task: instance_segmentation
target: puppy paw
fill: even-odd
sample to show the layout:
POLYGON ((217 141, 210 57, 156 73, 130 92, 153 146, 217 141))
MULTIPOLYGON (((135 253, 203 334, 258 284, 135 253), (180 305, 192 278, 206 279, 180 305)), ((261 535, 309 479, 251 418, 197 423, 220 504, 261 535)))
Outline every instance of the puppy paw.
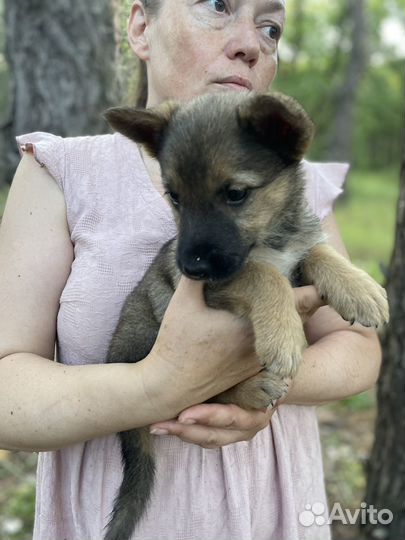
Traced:
POLYGON ((341 288, 334 287, 332 291, 325 292, 326 301, 341 315, 343 319, 351 323, 357 322, 366 327, 373 327, 377 328, 388 322, 389 318, 389 309, 386 291, 367 274, 359 269, 355 276, 348 283, 341 284, 341 288))
POLYGON ((221 403, 233 403, 245 409, 257 409, 273 407, 277 401, 285 396, 289 389, 290 379, 283 379, 265 370, 263 370, 256 375, 244 381, 213 399, 213 401, 221 403))

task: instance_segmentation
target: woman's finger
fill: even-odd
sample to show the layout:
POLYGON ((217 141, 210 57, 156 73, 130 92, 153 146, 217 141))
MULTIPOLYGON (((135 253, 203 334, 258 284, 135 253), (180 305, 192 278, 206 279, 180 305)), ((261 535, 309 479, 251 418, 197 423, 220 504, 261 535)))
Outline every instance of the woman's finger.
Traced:
POLYGON ((310 285, 308 286, 298 287, 293 289, 294 291, 296 308, 298 312, 305 323, 313 314, 314 314, 319 307, 326 305, 325 300, 321 298, 314 286, 310 285))

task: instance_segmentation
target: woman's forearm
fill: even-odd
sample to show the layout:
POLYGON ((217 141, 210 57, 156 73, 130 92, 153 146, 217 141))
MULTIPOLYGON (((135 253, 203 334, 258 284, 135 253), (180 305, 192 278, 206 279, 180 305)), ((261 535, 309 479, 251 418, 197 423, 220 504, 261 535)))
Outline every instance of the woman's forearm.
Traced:
POLYGON ((0 360, 0 448, 34 451, 54 450, 68 445, 139 426, 146 425, 174 414, 174 410, 158 411, 154 410, 154 403, 148 394, 153 388, 144 389, 142 361, 137 364, 105 364, 70 366, 57 363, 33 354, 20 353, 7 356, 0 360))
POLYGON ((283 402, 288 404, 305 405, 318 405, 343 399, 371 388, 377 380, 381 362, 381 351, 377 336, 374 331, 364 329, 357 331, 347 329, 333 332, 323 337, 307 348, 298 372, 293 381, 289 392, 283 402))
POLYGON ((188 281, 181 283, 171 301, 154 347, 145 359, 136 363, 99 364, 74 366, 61 364, 31 353, 14 353, 0 359, 0 448, 33 451, 52 450, 113 433, 127 430, 175 417, 184 409, 194 404, 202 402, 260 371, 261 367, 252 351, 251 329, 228 313, 209 309, 204 304, 201 286, 188 281), (184 296, 189 300, 185 305, 184 296))

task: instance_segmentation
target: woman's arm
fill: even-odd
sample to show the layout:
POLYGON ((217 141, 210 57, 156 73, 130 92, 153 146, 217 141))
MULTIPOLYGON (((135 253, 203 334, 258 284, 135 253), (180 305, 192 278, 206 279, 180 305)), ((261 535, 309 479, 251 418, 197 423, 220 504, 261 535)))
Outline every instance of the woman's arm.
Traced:
MULTIPOLYGON (((36 450, 52 449, 78 441, 105 434, 119 425, 120 406, 125 399, 135 408, 137 403, 128 391, 131 386, 135 396, 143 396, 142 388, 136 388, 138 379, 128 365, 102 369, 98 366, 64 366, 53 362, 59 298, 69 274, 73 256, 73 250, 66 222, 66 209, 62 193, 56 183, 43 168, 39 167, 31 155, 26 155, 22 160, 11 187, 0 231, 0 447, 9 449, 36 450), (119 383, 122 394, 116 390, 119 383)), ((139 420, 143 421, 142 415, 138 414, 139 420)))

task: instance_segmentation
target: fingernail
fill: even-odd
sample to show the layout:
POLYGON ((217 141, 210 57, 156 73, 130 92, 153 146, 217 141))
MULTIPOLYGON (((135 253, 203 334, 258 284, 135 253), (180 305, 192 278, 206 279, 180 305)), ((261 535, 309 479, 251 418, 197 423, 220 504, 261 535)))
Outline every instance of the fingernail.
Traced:
POLYGON ((179 420, 180 423, 185 424, 189 424, 189 425, 197 423, 195 422, 197 421, 191 418, 187 418, 183 420, 179 420))
POLYGON ((151 434, 156 435, 167 435, 169 433, 168 430, 160 428, 152 428, 150 431, 151 434))

